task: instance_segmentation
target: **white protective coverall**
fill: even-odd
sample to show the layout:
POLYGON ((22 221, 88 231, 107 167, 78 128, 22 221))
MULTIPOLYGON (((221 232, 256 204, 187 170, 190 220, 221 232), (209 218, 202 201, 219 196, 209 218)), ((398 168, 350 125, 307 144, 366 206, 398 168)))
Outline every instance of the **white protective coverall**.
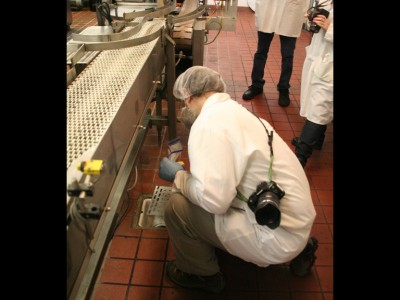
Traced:
POLYGON ((310 45, 306 47, 306 58, 303 65, 302 75, 301 90, 300 115, 307 118, 311 122, 322 125, 330 123, 333 119, 333 5, 330 4, 323 8, 330 11, 328 18, 331 22, 327 31, 320 29, 318 33, 313 35, 312 40, 310 45))
POLYGON ((309 7, 310 0, 256 0, 255 13, 255 25, 258 31, 269 33, 273 32, 277 34, 289 37, 299 37, 301 33, 302 25, 305 21, 304 15, 309 7))
MULTIPOLYGON (((310 192, 308 180, 297 158, 285 142, 274 131, 273 140, 274 156, 272 178, 286 193, 280 202, 281 218, 281 225, 274 230, 256 223, 254 214, 246 203, 236 198, 238 189, 247 199, 253 193, 260 182, 267 181, 270 158, 270 151, 267 134, 259 119, 225 93, 216 93, 208 98, 191 129, 188 142, 188 149, 191 173, 184 171, 176 172, 174 187, 193 203, 215 215, 215 228, 217 236, 228 252, 247 261, 264 267, 289 261, 298 255, 305 248, 316 214, 310 192)), ((265 127, 270 131, 274 129, 264 120, 265 127)))

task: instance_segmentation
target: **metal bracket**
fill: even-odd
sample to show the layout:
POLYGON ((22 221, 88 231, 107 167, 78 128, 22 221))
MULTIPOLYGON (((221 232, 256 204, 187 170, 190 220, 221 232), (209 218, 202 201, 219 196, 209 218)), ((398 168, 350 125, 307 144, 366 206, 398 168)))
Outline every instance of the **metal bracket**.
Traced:
POLYGON ((161 126, 168 126, 169 122, 168 121, 168 117, 162 116, 154 116, 154 115, 150 117, 150 121, 149 125, 151 129, 152 127, 152 125, 161 126))
POLYGON ((93 196, 93 186, 92 184, 88 185, 84 183, 79 183, 76 181, 75 181, 70 184, 69 184, 67 188, 67 192, 70 197, 77 197, 83 192, 85 192, 86 196, 93 196))
POLYGON ((90 203, 85 203, 84 205, 83 203, 82 211, 80 211, 80 213, 84 218, 89 219, 100 219, 101 211, 101 209, 99 205, 98 204, 90 203))

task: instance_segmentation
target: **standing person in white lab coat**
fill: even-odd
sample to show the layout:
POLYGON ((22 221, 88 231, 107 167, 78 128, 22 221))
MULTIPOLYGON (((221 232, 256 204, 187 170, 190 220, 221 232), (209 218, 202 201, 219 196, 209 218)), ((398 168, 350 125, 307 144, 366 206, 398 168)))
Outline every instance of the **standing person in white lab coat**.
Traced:
POLYGON ((312 21, 320 27, 319 33, 314 33, 312 39, 311 43, 306 49, 306 58, 303 65, 301 90, 300 107, 300 115, 307 118, 299 137, 292 138, 292 144, 296 146, 295 153, 303 167, 305 167, 308 159, 311 155, 314 149, 321 150, 324 140, 327 126, 333 119, 333 1, 328 0, 324 2, 320 2, 323 6, 322 8, 329 12, 328 18, 322 14, 316 15, 312 21))
POLYGON ((265 82, 264 77, 264 71, 270 46, 275 33, 279 35, 281 46, 281 72, 277 88, 279 92, 278 104, 284 107, 290 105, 289 91, 291 78, 293 67, 293 58, 297 37, 299 37, 304 23, 304 16, 309 6, 310 0, 256 0, 255 7, 255 25, 258 32, 258 41, 257 50, 254 56, 253 66, 251 75, 252 83, 242 96, 243 100, 251 100, 257 95, 262 93, 265 82))
POLYGON ((215 246, 246 261, 263 267, 292 261, 290 266, 294 274, 301 276, 308 274, 315 261, 315 253, 318 243, 316 239, 309 237, 316 214, 312 200, 308 181, 303 169, 293 152, 266 120, 260 119, 235 101, 225 92, 226 88, 224 81, 217 72, 202 66, 195 66, 188 69, 177 78, 173 91, 176 98, 185 100, 187 108, 194 116, 188 141, 190 172, 184 170, 181 165, 166 158, 161 159, 159 173, 160 177, 173 183, 173 189, 165 210, 165 221, 176 260, 167 263, 167 275, 175 283, 184 287, 201 289, 210 292, 219 293, 225 286, 224 278, 220 271, 215 251, 215 246), (249 197, 253 200, 251 208, 247 202, 249 197))

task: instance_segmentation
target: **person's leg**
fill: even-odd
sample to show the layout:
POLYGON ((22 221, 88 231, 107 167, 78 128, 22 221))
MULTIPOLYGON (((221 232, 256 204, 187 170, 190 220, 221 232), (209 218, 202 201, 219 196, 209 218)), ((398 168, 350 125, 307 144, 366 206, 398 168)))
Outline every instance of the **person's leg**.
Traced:
POLYGON ((299 138, 298 142, 296 146, 295 153, 304 168, 308 159, 311 155, 313 150, 323 139, 327 126, 328 125, 322 125, 306 120, 299 138))
MULTIPOLYGON (((325 136, 325 134, 322 134, 313 148, 313 150, 321 150, 324 142, 325 136)), ((300 138, 298 137, 294 137, 291 142, 293 144, 291 145, 298 146, 296 145, 300 142, 300 138)))
POLYGON ((225 250, 223 246, 216 235, 214 221, 214 215, 193 204, 180 193, 172 193, 165 209, 165 222, 176 259, 175 263, 178 269, 184 272, 201 276, 212 276, 220 271, 215 251, 215 247, 225 250))
POLYGON ((279 91, 288 91, 290 87, 290 81, 292 73, 293 67, 293 60, 295 47, 297 38, 293 37, 288 37, 280 35, 281 49, 282 62, 281 63, 281 73, 279 81, 277 87, 279 91))
POLYGON ((270 45, 274 35, 274 33, 266 33, 258 31, 258 41, 257 50, 254 55, 253 66, 251 75, 252 83, 249 87, 244 93, 242 97, 245 100, 249 100, 253 99, 257 95, 263 93, 263 87, 265 83, 264 76, 264 71, 266 63, 270 45))
POLYGON ((268 55, 269 50, 274 34, 275 33, 266 33, 258 31, 258 41, 257 50, 254 56, 252 74, 251 72, 252 85, 259 88, 263 88, 265 83, 264 76, 264 71, 268 55))
POLYGON ((279 81, 277 87, 279 94, 278 104, 284 107, 290 104, 289 92, 290 84, 290 80, 293 68, 293 59, 295 46, 296 42, 296 38, 292 37, 288 37, 280 35, 282 61, 281 66, 281 73, 279 81))

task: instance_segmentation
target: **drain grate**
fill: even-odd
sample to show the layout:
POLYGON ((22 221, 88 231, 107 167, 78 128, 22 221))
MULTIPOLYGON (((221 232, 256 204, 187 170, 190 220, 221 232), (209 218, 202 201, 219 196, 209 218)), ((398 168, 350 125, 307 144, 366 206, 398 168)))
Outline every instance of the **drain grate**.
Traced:
POLYGON ((158 228, 165 228, 164 216, 165 206, 169 198, 171 191, 171 187, 163 186, 156 186, 153 195, 142 195, 139 199, 138 205, 139 209, 138 209, 134 218, 134 222, 136 228, 142 229, 151 228, 153 229, 158 228))
POLYGON ((148 207, 147 215, 161 216, 163 217, 164 216, 165 206, 169 198, 171 191, 171 187, 163 186, 156 186, 153 194, 149 208, 148 207))

